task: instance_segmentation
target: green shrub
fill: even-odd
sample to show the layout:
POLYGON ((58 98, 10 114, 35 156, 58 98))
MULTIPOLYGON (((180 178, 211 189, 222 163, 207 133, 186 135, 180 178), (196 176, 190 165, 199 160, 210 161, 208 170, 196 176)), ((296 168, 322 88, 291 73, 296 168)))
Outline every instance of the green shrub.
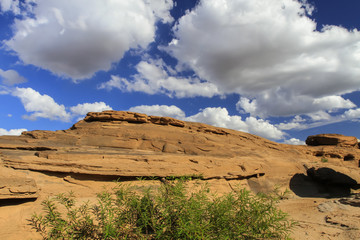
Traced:
POLYGON ((325 163, 329 161, 328 160, 327 158, 321 158, 321 162, 325 163))
POLYGON ((287 215, 276 208, 277 198, 263 194, 253 195, 248 191, 243 189, 221 196, 211 195, 207 186, 203 184, 199 186, 200 190, 191 193, 187 192, 184 181, 176 180, 161 185, 159 189, 153 191, 149 188, 142 194, 137 194, 128 186, 120 185, 115 189, 113 194, 107 191, 98 194, 98 203, 90 207, 88 202, 77 207, 73 194, 61 194, 52 199, 48 199, 42 203, 45 211, 44 215, 33 215, 30 221, 33 227, 42 234, 44 239, 286 239, 295 222, 287 220, 287 215))

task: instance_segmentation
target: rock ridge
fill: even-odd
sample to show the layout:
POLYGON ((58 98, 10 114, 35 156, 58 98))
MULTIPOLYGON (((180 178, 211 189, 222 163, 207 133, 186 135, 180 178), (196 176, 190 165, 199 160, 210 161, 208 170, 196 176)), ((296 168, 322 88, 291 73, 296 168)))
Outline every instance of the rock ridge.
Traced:
MULTIPOLYGON (((292 198, 297 201, 308 199, 327 199, 337 197, 346 198, 360 187, 360 149, 354 145, 354 137, 338 135, 326 135, 326 137, 338 139, 313 144, 316 140, 308 140, 309 146, 296 146, 277 143, 248 133, 216 127, 200 123, 182 121, 168 117, 149 116, 145 114, 123 111, 104 111, 99 113, 91 112, 83 119, 67 130, 49 131, 38 130, 25 132, 20 136, 0 136, 0 203, 8 204, 9 208, 0 208, 0 224, 13 230, 8 235, 18 239, 20 235, 14 234, 25 228, 23 209, 17 216, 11 213, 12 199, 38 199, 20 206, 29 210, 41 209, 41 202, 45 197, 55 195, 60 192, 74 191, 79 198, 86 199, 94 197, 96 192, 102 191, 103 185, 111 186, 113 180, 127 181, 139 185, 159 184, 159 178, 188 176, 208 182, 211 187, 220 193, 230 191, 238 185, 254 192, 271 192, 278 186, 282 191, 291 190, 292 198), (13 217, 12 223, 17 222, 16 229, 6 222, 2 222, 1 217, 5 219, 13 217), (142 182, 136 181, 138 177, 147 180, 142 182)), ((310 139, 323 139, 325 135, 321 135, 310 139)), ((35 233, 27 238, 38 239, 35 233)), ((350 198, 351 206, 357 205, 350 198)), ((337 218, 332 215, 333 223, 337 218)), ((297 239, 305 239, 302 235, 297 239)), ((328 224, 322 219, 322 224, 328 224)))

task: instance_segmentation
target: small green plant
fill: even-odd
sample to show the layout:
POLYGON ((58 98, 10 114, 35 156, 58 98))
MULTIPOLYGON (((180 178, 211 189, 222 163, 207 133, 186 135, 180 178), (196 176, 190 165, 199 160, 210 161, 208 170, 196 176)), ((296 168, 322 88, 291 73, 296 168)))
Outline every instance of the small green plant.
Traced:
POLYGON ((328 160, 327 158, 321 158, 321 162, 325 163, 329 161, 328 160))
POLYGON ((188 174, 190 175, 172 176, 168 176, 164 178, 167 180, 173 181, 178 180, 185 181, 189 181, 197 179, 202 179, 204 178, 202 174, 188 174))
POLYGON ((281 192, 280 187, 281 186, 277 185, 274 188, 274 189, 271 194, 272 194, 272 195, 275 199, 277 198, 279 200, 289 199, 290 194, 291 194, 290 190, 286 188, 283 192, 282 190, 281 192))
POLYGON ((208 187, 203 184, 199 185, 200 189, 193 192, 188 192, 183 180, 165 182, 156 192, 149 188, 141 194, 134 193, 129 186, 119 185, 111 194, 108 190, 98 194, 98 203, 90 207, 88 203, 76 204, 73 194, 61 194, 43 202, 44 214, 40 215, 34 214, 30 220, 31 225, 46 239, 288 239, 291 228, 296 224, 292 221, 287 219, 287 215, 275 207, 278 199, 265 194, 252 195, 248 190, 240 189, 220 197, 211 194, 208 187))

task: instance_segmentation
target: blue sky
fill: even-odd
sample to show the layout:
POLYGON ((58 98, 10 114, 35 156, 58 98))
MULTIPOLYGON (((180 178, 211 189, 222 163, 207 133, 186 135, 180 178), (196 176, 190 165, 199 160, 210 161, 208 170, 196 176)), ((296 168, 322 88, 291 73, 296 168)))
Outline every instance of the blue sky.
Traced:
POLYGON ((359 121, 360 117, 360 31, 360 2, 356 0, 339 1, 335 0, 209 0, 199 1, 181 0, 117 0, 0 0, 0 135, 17 135, 26 130, 59 130, 68 128, 90 111, 117 110, 126 110, 173 117, 188 121, 195 121, 252 133, 279 142, 302 144, 308 135, 323 133, 336 133, 360 137, 359 121))

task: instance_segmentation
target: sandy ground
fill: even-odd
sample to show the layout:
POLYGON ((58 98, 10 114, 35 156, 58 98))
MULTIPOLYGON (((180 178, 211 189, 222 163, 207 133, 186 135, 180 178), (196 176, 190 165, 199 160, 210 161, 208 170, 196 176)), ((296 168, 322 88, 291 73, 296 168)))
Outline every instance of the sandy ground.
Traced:
POLYGON ((349 205, 341 204, 338 199, 308 198, 296 198, 281 201, 279 205, 280 209, 289 214, 290 218, 298 222, 298 226, 293 231, 292 238, 297 240, 306 239, 310 240, 329 239, 333 240, 338 239, 360 239, 360 207, 353 207, 349 205))
MULTIPOLYGON (((296 240, 300 240, 307 239, 311 240, 328 239, 360 239, 360 207, 354 207, 340 203, 338 198, 327 199, 325 198, 301 198, 291 193, 288 198, 280 201, 278 205, 280 209, 289 214, 290 218, 298 222, 298 226, 294 228, 291 237, 296 240)), ((73 179, 69 177, 60 178, 59 176, 51 176, 40 173, 32 172, 33 177, 36 177, 39 186, 41 190, 41 194, 39 198, 33 201, 16 200, 0 202, 0 240, 38 239, 42 239, 40 235, 33 230, 29 224, 29 220, 32 214, 42 212, 41 202, 51 195, 55 195, 59 193, 73 191, 79 201, 96 201, 96 194, 105 188, 110 189, 117 184, 113 182, 109 182, 73 179)), ((230 185, 228 181, 220 180, 212 180, 208 182, 210 189, 215 190, 220 194, 231 191, 232 185, 242 185, 246 187, 245 181, 232 182, 230 185)), ((139 181, 127 182, 134 186, 141 188, 145 186, 157 186, 161 183, 155 181, 139 181)))

